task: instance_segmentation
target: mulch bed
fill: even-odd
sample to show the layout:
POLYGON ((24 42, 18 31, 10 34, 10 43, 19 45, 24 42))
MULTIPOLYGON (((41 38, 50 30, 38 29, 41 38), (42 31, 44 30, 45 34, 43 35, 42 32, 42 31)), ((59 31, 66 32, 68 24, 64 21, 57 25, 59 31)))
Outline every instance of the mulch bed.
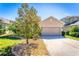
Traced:
POLYGON ((16 56, 30 56, 31 54, 31 49, 33 48, 37 48, 38 45, 34 43, 30 43, 32 44, 20 44, 16 46, 12 47, 12 53, 16 56))

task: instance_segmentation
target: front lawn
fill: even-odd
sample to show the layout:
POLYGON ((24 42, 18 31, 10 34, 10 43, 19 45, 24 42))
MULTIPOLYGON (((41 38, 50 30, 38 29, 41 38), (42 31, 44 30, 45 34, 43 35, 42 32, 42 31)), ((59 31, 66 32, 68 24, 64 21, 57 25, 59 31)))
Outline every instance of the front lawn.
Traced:
POLYGON ((79 37, 75 37, 67 35, 64 36, 67 38, 69 38, 75 40, 79 40, 79 37))
POLYGON ((13 56, 12 52, 11 51, 11 47, 24 42, 22 41, 24 40, 20 40, 17 38, 10 37, 9 35, 1 35, 0 38, 0 56, 13 56))
POLYGON ((5 48, 9 46, 13 46, 19 44, 23 42, 23 40, 20 40, 16 38, 12 38, 8 36, 0 36, 0 48, 5 48))
POLYGON ((4 39, 0 39, 0 48, 4 48, 10 46, 16 45, 23 42, 22 40, 16 40, 4 39))
MULTIPOLYGON (((18 39, 16 38, 12 38, 8 36, 0 36, 0 55, 5 55, 5 56, 10 55, 12 55, 10 50, 12 49, 7 47, 11 47, 17 45, 21 43, 25 43, 25 40, 18 39), (1 54, 1 53, 2 53, 3 54, 1 54)), ((41 39, 37 40, 29 40, 29 43, 34 43, 38 45, 39 46, 35 49, 31 49, 31 54, 34 56, 43 56, 48 55, 48 52, 44 43, 41 39)))

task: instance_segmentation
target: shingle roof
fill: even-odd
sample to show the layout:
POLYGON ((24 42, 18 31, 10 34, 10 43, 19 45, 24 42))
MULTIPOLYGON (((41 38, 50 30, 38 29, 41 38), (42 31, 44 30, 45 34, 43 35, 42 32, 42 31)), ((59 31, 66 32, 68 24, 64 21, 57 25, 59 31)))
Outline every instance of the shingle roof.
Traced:
POLYGON ((52 16, 49 16, 49 17, 43 20, 42 22, 48 20, 52 19, 53 20, 57 20, 59 22, 64 24, 64 22, 60 20, 59 20, 56 18, 52 16))
POLYGON ((78 25, 79 25, 79 20, 75 21, 74 21, 70 23, 64 25, 67 26, 78 25))
POLYGON ((41 21, 40 26, 43 27, 63 27, 64 23, 63 21, 62 23, 62 21, 55 18, 51 16, 45 19, 46 20, 41 21))
POLYGON ((2 17, 0 17, 0 18, 3 22, 4 23, 9 24, 14 21, 10 20, 9 20, 2 17))
POLYGON ((79 21, 78 21, 74 23, 69 25, 69 26, 78 25, 79 25, 79 21))

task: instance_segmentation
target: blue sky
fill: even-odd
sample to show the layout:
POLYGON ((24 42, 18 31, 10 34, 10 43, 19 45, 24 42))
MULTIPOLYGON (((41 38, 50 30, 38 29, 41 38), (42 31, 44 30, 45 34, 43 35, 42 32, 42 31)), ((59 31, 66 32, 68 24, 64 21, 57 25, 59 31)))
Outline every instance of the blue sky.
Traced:
MULTIPOLYGON (((38 10, 38 15, 40 16, 42 20, 48 18, 46 17, 52 16, 57 18, 60 19, 67 16, 79 16, 79 4, 77 3, 69 3, 71 4, 65 3, 33 3, 28 5, 31 7, 32 5, 35 9, 36 7, 37 12, 38 10)), ((3 17, 7 19, 14 20, 15 20, 16 17, 18 17, 17 11, 19 7, 20 8, 21 7, 21 3, 5 3, 7 4, 0 3, 0 17, 3 17)))

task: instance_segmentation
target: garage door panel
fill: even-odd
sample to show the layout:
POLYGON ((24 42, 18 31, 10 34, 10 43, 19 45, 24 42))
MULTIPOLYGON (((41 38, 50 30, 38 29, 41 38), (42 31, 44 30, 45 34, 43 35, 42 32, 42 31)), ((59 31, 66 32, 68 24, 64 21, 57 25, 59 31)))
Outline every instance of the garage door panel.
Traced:
POLYGON ((42 35, 61 35, 61 31, 60 28, 56 28, 58 27, 54 28, 42 28, 42 35))

